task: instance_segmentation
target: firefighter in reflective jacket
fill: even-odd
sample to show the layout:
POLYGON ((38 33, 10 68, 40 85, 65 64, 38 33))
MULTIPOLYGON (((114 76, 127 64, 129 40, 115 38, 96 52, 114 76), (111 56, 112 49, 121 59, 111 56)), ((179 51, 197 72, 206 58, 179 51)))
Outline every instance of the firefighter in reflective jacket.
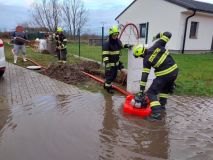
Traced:
POLYGON ((115 79, 117 75, 117 71, 119 70, 123 70, 124 66, 123 66, 122 62, 119 61, 120 57, 120 50, 123 48, 131 48, 132 46, 133 45, 126 44, 123 46, 121 41, 118 39, 119 31, 118 26, 112 26, 109 30, 109 39, 104 43, 103 48, 103 61, 105 65, 105 80, 104 87, 108 92, 109 93, 113 93, 112 83, 115 79))
POLYGON ((170 39, 172 35, 170 32, 163 32, 165 33, 160 33, 153 37, 153 41, 157 40, 152 47, 148 48, 149 49, 146 48, 142 45, 141 44, 134 46, 133 50, 133 54, 136 58, 141 57, 143 58, 143 68, 141 80, 140 85, 140 92, 136 94, 135 99, 135 101, 139 101, 140 99, 144 94, 144 92, 148 76, 150 72, 152 66, 155 70, 155 75, 156 77, 150 87, 147 91, 146 93, 150 100, 151 110, 152 108, 152 113, 150 117, 156 119, 161 119, 161 110, 165 110, 165 107, 169 93, 172 93, 174 86, 174 81, 176 80, 178 73, 178 69, 177 65, 172 57, 169 53, 169 51, 165 49, 165 47, 167 43, 170 39), (158 97, 159 95, 159 101, 158 99, 157 95, 158 97))
POLYGON ((60 27, 58 27, 57 30, 57 32, 53 34, 54 39, 55 37, 56 43, 56 51, 59 63, 60 62, 66 63, 67 57, 66 58, 67 52, 67 47, 66 49, 67 41, 67 40, 64 34, 63 33, 63 29, 60 27))

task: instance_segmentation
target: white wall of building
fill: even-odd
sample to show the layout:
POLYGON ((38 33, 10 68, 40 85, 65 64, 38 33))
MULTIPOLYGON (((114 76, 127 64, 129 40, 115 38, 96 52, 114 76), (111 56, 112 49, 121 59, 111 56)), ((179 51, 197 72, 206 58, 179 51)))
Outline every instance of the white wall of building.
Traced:
POLYGON ((213 16, 199 15, 196 14, 195 16, 189 19, 189 21, 187 31, 186 39, 185 50, 210 50, 211 48, 212 39, 213 35, 213 16), (197 34, 198 32, 197 39, 191 39, 189 38, 191 23, 193 21, 198 22, 198 29, 197 34))
MULTIPOLYGON (((172 3, 162 0, 138 0, 129 7, 129 8, 118 17, 117 20, 120 24, 125 25, 128 23, 134 23, 139 29, 139 24, 145 23, 149 22, 148 37, 148 46, 152 45, 152 37, 156 35, 157 33, 167 31, 171 32, 173 36, 167 45, 168 49, 175 50, 182 50, 185 25, 186 18, 193 13, 184 8, 172 3)), ((188 27, 185 46, 185 50, 210 50, 212 41, 213 31, 213 15, 212 17, 208 15, 208 16, 204 14, 200 15, 196 15, 189 19, 188 27), (189 39, 190 28, 191 26, 191 21, 199 22, 198 31, 198 39, 189 39)), ((133 93, 138 92, 139 90, 143 62, 141 58, 136 60, 132 55, 131 50, 128 56, 128 71, 127 86, 127 90, 133 93)), ((153 69, 148 79, 148 83, 147 88, 151 83, 154 78, 155 78, 153 69)), ((125 37, 125 33, 121 40, 124 41, 129 37, 125 37)), ((145 39, 140 39, 140 43, 145 43, 145 39)), ((134 44, 138 42, 133 41, 134 44)))
POLYGON ((129 22, 136 24, 139 28, 139 24, 149 22, 148 39, 148 44, 152 45, 152 37, 158 33, 160 32, 169 31, 174 35, 168 44, 169 49, 170 48, 176 50, 179 48, 179 44, 177 43, 179 34, 179 26, 181 19, 181 12, 186 11, 184 8, 178 6, 171 3, 169 3, 163 0, 137 0, 134 4, 125 11, 117 20, 118 20, 120 24, 125 24, 129 22))
MULTIPOLYGON (((139 24, 149 22, 148 37, 148 44, 152 46, 152 37, 160 32, 166 31, 170 31, 173 35, 171 39, 167 45, 168 48, 172 50, 182 50, 184 33, 185 23, 186 18, 193 12, 186 14, 184 13, 188 10, 175 4, 162 0, 138 0, 130 6, 117 20, 119 23, 124 25, 128 23, 132 23, 136 24, 139 29, 139 24)), ((195 16, 189 19, 187 34, 186 39, 185 50, 210 50, 212 41, 213 31, 213 16, 209 16, 208 14, 198 15, 196 14, 195 16), (189 39, 189 35, 191 23, 191 21, 195 21, 199 22, 198 33, 198 39, 189 39)), ((140 39, 140 42, 145 43, 145 39, 140 39)))

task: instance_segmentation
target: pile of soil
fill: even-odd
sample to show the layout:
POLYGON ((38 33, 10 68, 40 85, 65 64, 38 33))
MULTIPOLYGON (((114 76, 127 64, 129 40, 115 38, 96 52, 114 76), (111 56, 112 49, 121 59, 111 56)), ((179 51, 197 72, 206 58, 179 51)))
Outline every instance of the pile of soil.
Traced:
POLYGON ((45 75, 46 75, 51 78, 53 78, 66 83, 69 84, 78 84, 84 82, 90 81, 91 79, 83 74, 81 71, 84 71, 91 74, 96 75, 103 77, 103 72, 102 74, 100 70, 101 66, 97 62, 87 61, 81 61, 81 62, 74 64, 52 64, 45 70, 40 72, 45 75))

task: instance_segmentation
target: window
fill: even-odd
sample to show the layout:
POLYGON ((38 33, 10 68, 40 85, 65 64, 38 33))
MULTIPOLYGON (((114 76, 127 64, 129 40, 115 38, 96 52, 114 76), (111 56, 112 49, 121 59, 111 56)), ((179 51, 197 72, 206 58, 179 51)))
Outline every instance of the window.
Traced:
POLYGON ((198 26, 198 22, 193 22, 192 20, 191 25, 189 38, 194 39, 198 38, 197 37, 198 26))
POLYGON ((143 23, 139 25, 140 29, 140 38, 145 38, 147 44, 148 38, 148 34, 149 22, 146 23, 143 23))
POLYGON ((141 38, 145 38, 146 36, 146 23, 142 23, 144 24, 140 24, 140 36, 141 38))

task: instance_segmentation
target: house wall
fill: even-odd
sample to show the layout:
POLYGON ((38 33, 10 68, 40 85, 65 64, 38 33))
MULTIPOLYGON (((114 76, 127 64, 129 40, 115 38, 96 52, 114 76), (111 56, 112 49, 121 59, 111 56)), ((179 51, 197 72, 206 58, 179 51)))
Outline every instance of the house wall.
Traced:
MULTIPOLYGON (((180 41, 179 37, 180 33, 179 29, 181 20, 181 12, 186 11, 186 9, 165 1, 163 0, 138 0, 130 7, 119 17, 118 18, 119 24, 125 24, 129 22, 136 24, 139 29, 139 24, 149 22, 148 40, 148 44, 151 45, 152 43, 152 37, 158 33, 160 32, 169 31, 173 34, 172 38, 169 42, 167 46, 171 49, 174 50, 178 50, 180 45, 180 41)), ((143 38, 142 42, 145 43, 145 41, 143 38)))
MULTIPOLYGON (((173 35, 167 46, 170 50, 182 50, 185 24, 185 20, 193 12, 187 13, 187 9, 166 1, 162 0, 138 0, 131 5, 121 16, 117 18, 118 23, 124 25, 130 22, 136 24, 139 29, 139 24, 149 22, 148 39, 148 44, 152 46, 152 37, 160 32, 166 31, 170 31, 173 35)), ((213 31, 213 16, 209 16, 196 14, 195 17, 189 18, 187 33, 185 46, 185 50, 210 50, 212 41, 213 31), (195 21, 199 22, 198 33, 198 39, 189 39, 189 35, 190 31, 191 21, 195 21)), ((140 39, 140 42, 145 43, 145 39, 140 39)), ((123 37, 121 40, 126 38, 123 37)))
POLYGON ((199 15, 199 13, 198 12, 195 16, 189 19, 187 31, 185 47, 185 50, 204 50, 210 50, 211 48, 213 33, 213 16, 199 15), (198 34, 196 39, 191 39, 189 38, 190 32, 191 22, 194 21, 199 22, 198 27, 198 29, 197 34, 198 34))

